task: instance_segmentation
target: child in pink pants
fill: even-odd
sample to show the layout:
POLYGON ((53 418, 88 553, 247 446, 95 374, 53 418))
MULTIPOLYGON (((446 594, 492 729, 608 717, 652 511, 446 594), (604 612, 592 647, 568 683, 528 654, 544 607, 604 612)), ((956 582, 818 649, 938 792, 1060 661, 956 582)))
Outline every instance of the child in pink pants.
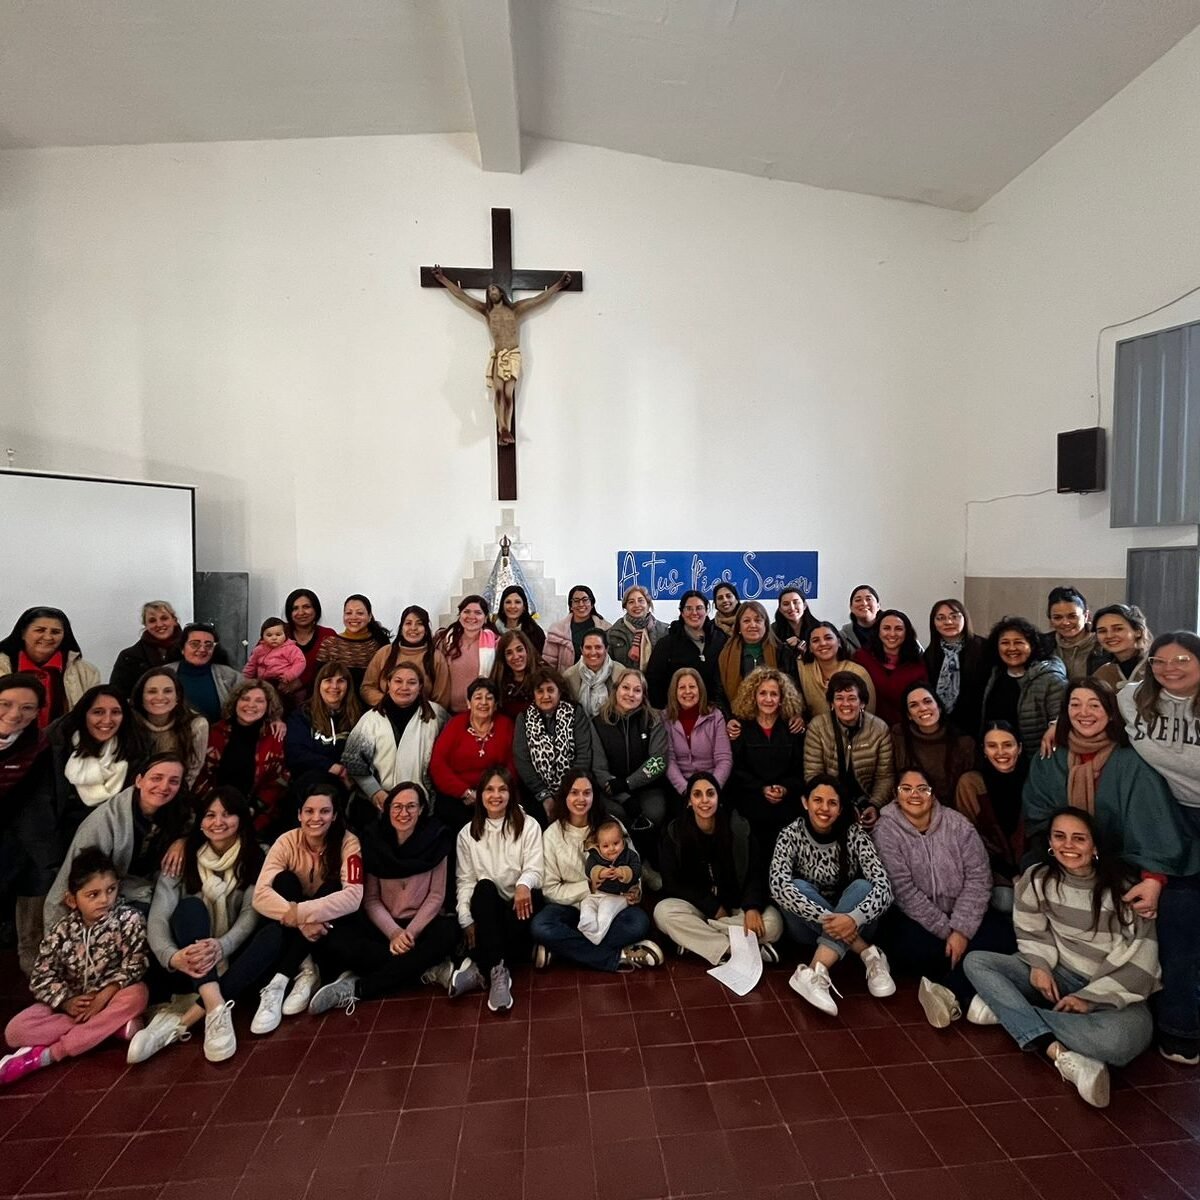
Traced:
POLYGON ((96 848, 85 848, 73 859, 64 900, 70 911, 43 939, 29 985, 38 1002, 15 1015, 5 1028, 5 1041, 15 1052, 0 1060, 0 1086, 10 1084, 30 1073, 89 1050, 116 1033, 129 1038, 142 1025, 139 1019, 148 1002, 148 990, 141 981, 148 967, 145 921, 137 911, 118 903, 119 877, 111 858, 96 848))

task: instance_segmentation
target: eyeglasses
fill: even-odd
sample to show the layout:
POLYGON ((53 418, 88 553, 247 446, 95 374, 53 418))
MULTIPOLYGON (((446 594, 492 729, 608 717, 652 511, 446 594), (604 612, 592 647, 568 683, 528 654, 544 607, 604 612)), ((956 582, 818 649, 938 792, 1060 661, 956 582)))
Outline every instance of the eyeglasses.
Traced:
POLYGON ((1192 655, 1187 654, 1175 655, 1177 656, 1165 657, 1155 656, 1147 658, 1147 661, 1151 667, 1162 667, 1173 665, 1181 667, 1185 667, 1191 665, 1194 660, 1192 655))
POLYGON ((911 796, 928 797, 932 795, 932 788, 928 785, 906 785, 902 784, 897 787, 898 794, 902 795, 911 796))
POLYGON ((421 806, 417 803, 399 803, 391 805, 391 812, 395 814, 410 814, 419 812, 421 806))
POLYGON ((200 650, 211 651, 215 649, 215 643, 210 641, 196 640, 188 640, 186 644, 187 647, 194 650, 200 650))
POLYGON ((956 612, 937 614, 934 619, 936 623, 958 623, 964 620, 963 615, 956 612))

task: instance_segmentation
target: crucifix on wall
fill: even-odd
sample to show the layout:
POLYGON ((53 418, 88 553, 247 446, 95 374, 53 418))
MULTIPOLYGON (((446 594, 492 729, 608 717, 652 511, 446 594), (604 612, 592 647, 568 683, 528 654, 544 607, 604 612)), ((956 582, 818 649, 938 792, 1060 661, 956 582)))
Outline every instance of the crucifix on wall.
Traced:
POLYGON ((493 261, 491 268, 420 267, 420 278, 422 287, 444 287, 457 300, 486 319, 493 345, 486 368, 486 382, 496 410, 497 434, 498 487, 500 500, 516 500, 515 408, 516 386, 520 374, 519 321, 527 312, 548 302, 558 291, 582 291, 583 279, 581 271, 513 270, 512 261, 511 209, 491 209, 493 261), (538 295, 514 302, 515 291, 536 291, 538 295), (484 289, 485 301, 470 295, 466 289, 484 289))

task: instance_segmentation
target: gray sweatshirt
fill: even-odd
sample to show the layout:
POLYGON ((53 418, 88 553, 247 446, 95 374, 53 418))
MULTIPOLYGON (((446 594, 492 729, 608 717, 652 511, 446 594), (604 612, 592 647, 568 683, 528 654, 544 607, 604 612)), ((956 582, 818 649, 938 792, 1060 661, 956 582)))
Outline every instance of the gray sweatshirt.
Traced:
POLYGON ((1132 746, 1144 760, 1164 777, 1172 794, 1181 805, 1200 809, 1200 714, 1195 701, 1175 696, 1165 691, 1160 692, 1156 714, 1146 723, 1137 712, 1136 699, 1142 684, 1130 683, 1118 693, 1117 700, 1132 746))

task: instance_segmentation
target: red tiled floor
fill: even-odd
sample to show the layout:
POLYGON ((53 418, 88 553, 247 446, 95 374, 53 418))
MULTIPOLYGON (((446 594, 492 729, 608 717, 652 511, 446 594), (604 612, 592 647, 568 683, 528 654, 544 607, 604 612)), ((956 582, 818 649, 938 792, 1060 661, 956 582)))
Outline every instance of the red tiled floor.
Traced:
MULTIPOLYGON (((806 1006, 788 990, 786 970, 770 971, 750 997, 733 998, 694 961, 671 959, 660 972, 623 977, 598 976, 556 964, 546 973, 517 972, 514 1011, 495 1017, 476 995, 454 1004, 428 993, 359 1006, 354 1017, 294 1018, 266 1039, 248 1034, 249 1012, 238 1015, 239 1054, 227 1064, 206 1064, 197 1038, 130 1069, 118 1045, 33 1076, 0 1095, 0 1197, 52 1195, 59 1200, 207 1200, 214 1195, 259 1200, 373 1200, 404 1193, 430 1200, 601 1200, 701 1196, 716 1200, 1059 1200, 1067 1190, 1099 1200, 1200 1200, 1200 1074, 1147 1055, 1114 1078, 1112 1105, 1104 1112, 1087 1108, 1047 1064, 1017 1050, 1000 1030, 959 1025, 939 1032, 925 1023, 910 982, 888 1001, 870 998, 853 966, 840 972, 847 993, 834 1020, 806 1006)), ((0 976, 0 995, 17 1002, 7 976, 0 976)))

